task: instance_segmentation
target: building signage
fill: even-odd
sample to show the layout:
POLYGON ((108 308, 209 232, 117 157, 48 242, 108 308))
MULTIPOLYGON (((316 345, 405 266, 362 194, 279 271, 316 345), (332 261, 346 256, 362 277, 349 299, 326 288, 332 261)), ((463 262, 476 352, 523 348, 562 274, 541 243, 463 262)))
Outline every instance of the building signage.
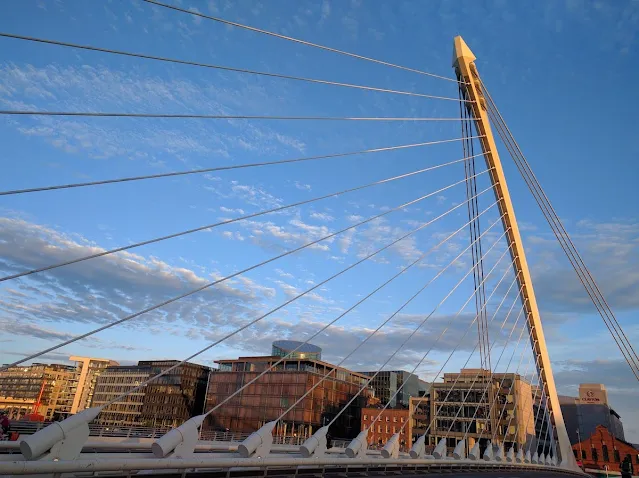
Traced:
POLYGON ((586 389, 587 390, 581 389, 580 392, 580 402, 584 404, 606 404, 606 399, 603 391, 598 390, 586 389))

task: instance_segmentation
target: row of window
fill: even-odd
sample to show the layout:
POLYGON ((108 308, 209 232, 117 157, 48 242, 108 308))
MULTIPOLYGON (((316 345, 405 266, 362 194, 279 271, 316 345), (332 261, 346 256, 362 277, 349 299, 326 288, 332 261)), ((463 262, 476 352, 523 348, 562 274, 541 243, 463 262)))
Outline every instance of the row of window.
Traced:
MULTIPOLYGON (((607 445, 602 445, 602 458, 603 462, 610 462, 609 451, 607 445)), ((620 453, 618 449, 613 449, 613 462, 621 463, 620 453)), ((599 460, 598 451, 594 446, 591 450, 591 459, 596 462, 599 460)), ((586 450, 582 448, 581 453, 581 460, 588 460, 588 455, 586 450)), ((579 459, 579 454, 577 449, 573 449, 573 451, 575 458, 579 459)), ((635 454, 635 463, 639 465, 639 454, 635 454)), ((627 454, 626 457, 631 458, 630 454, 627 454)))
MULTIPOLYGON (((368 420, 368 415, 366 414, 363 415, 363 420, 366 421, 368 420)), ((397 416, 393 416, 393 420, 391 420, 395 423, 397 423, 397 416)), ((385 420, 386 422, 390 422, 390 417, 386 415, 385 420)), ((400 417, 400 423, 404 423, 405 419, 404 417, 400 417)), ((375 416, 372 415, 370 416, 371 420, 374 420, 375 416)), ((382 420, 377 420, 380 421, 382 420)))
MULTIPOLYGON (((390 434, 391 432, 391 426, 390 428, 387 424, 384 428, 382 425, 378 425, 377 428, 377 433, 383 433, 390 434)), ((405 434, 403 427, 398 430, 396 426, 392 426, 392 434, 396 434, 399 430, 401 436, 405 434)), ((374 426, 371 430, 371 431, 375 431, 374 426)))

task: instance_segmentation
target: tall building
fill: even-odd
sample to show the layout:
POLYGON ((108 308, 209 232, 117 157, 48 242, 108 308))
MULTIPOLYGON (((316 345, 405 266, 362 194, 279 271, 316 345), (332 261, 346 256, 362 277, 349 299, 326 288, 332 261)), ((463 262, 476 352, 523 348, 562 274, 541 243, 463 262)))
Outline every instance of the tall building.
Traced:
POLYGON ((571 443, 575 444, 591 435, 600 424, 619 440, 625 440, 623 425, 619 414, 609 406, 607 392, 603 384, 580 384, 578 397, 559 396, 559 400, 566 427, 571 443))
POLYGON ((370 448, 378 448, 383 447, 394 434, 400 433, 400 447, 401 451, 406 451, 410 448, 411 440, 411 424, 409 421, 409 409, 400 409, 364 408, 361 412, 361 422, 360 429, 363 430, 370 427, 367 437, 370 448))
POLYGON ((420 396, 420 389, 425 388, 425 384, 421 384, 417 376, 408 372, 399 370, 401 371, 369 371, 357 372, 370 377, 377 374, 370 384, 371 388, 375 390, 375 395, 380 401, 384 405, 390 401, 389 408, 404 407, 408 409, 410 397, 420 396))
MULTIPOLYGON (((142 383, 150 377, 151 367, 137 366, 109 366, 97 377, 93 394, 91 407, 102 406, 142 383)), ((96 423, 107 426, 140 426, 144 425, 141 414, 145 396, 145 387, 119 400, 103 410, 96 419, 96 423)))
MULTIPOLYGON (((140 410, 140 418, 144 424, 156 427, 177 427, 190 418, 203 413, 205 409, 206 394, 210 368, 205 366, 187 362, 159 378, 154 380, 146 386, 143 404, 140 410)), ((176 360, 139 361, 137 366, 150 368, 150 375, 154 376, 177 364, 176 360)))
POLYGON ((16 366, 0 372, 0 409, 6 410, 10 418, 16 420, 31 414, 39 415, 45 420, 56 420, 69 414, 71 409, 72 401, 72 396, 69 392, 69 383, 73 381, 76 367, 58 364, 33 364, 26 366, 16 366))
POLYGON ((70 388, 74 396, 71 408, 70 413, 74 414, 91 406, 92 399, 97 378, 107 367, 120 365, 115 361, 106 359, 76 356, 72 356, 68 359, 76 362, 76 376, 74 379, 74 383, 70 384, 70 388))
MULTIPOLYGON (((275 433, 285 435, 311 436, 314 431, 331 421, 337 414, 365 385, 367 376, 318 360, 305 358, 285 359, 285 360, 210 415, 208 426, 238 432, 253 432, 268 422, 276 419, 300 398, 300 402, 284 416, 275 433), (302 397, 327 374, 329 374, 313 391, 302 397)), ((259 356, 217 361, 220 369, 212 372, 207 394, 207 411, 219 404, 245 384, 280 360, 280 356, 259 356)), ((333 436, 343 438, 351 437, 359 433, 361 409, 372 392, 367 387, 338 419, 330 430, 333 436)))
POLYGON ((458 373, 444 373, 443 382, 433 382, 429 396, 410 400, 411 408, 413 439, 429 430, 427 446, 435 446, 443 436, 448 438, 448 447, 453 448, 460 439, 465 438, 467 449, 471 448, 476 440, 480 440, 480 446, 483 450, 489 440, 500 441, 507 448, 515 443, 519 445, 528 443, 535 435, 531 386, 520 375, 512 373, 491 373, 485 370, 473 369, 463 369, 458 373))

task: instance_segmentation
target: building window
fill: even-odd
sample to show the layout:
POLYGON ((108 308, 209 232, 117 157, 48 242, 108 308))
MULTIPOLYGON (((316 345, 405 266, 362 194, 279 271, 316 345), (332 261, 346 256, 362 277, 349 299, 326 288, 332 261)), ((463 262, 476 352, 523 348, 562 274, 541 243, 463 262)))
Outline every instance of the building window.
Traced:
POLYGON ((602 445, 602 457, 604 462, 609 462, 609 456, 608 449, 607 445, 602 445))
POLYGON ((389 417, 388 416, 384 417, 386 418, 386 422, 389 422, 389 417))
POLYGON ((404 423, 404 417, 401 417, 400 419, 401 423, 404 423))
POLYGON ((396 423, 397 422, 397 418, 395 415, 393 418, 393 422, 396 423))
POLYGON ((619 450, 618 449, 614 449, 613 453, 614 457, 614 461, 619 463, 621 462, 619 450))
POLYGON ((586 451, 582 449, 581 454, 582 452, 582 460, 586 460, 587 459, 587 455, 586 451))
POLYGON ((591 450, 592 460, 596 462, 598 461, 598 456, 597 449, 593 447, 591 450))
POLYGON ((636 464, 639 464, 639 454, 637 454, 636 457, 636 464))
POLYGON ((363 420, 366 421, 368 417, 367 415, 364 415, 363 420))

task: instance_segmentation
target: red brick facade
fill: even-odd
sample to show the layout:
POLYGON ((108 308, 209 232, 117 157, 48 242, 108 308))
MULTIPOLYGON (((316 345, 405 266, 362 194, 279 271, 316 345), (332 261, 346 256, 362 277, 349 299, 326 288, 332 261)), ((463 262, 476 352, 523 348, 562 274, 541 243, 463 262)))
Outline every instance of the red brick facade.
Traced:
MULTIPOLYGON (((400 443, 404 442, 402 449, 405 449, 407 444, 410 444, 410 439, 411 435, 410 428, 410 423, 408 423, 409 409, 387 409, 382 412, 381 417, 376 421, 368 433, 368 441, 371 448, 377 448, 384 445, 395 433, 400 432, 400 443)), ((378 415, 382 409, 372 408, 364 408, 361 412, 361 430, 368 428, 378 415)))
POLYGON ((634 474, 639 473, 639 451, 630 444, 614 437, 606 427, 599 425, 590 437, 577 444, 573 445, 573 452, 578 462, 582 463, 582 468, 591 469, 605 470, 607 465, 608 471, 613 471, 620 472, 621 463, 627 455, 631 458, 634 474))

